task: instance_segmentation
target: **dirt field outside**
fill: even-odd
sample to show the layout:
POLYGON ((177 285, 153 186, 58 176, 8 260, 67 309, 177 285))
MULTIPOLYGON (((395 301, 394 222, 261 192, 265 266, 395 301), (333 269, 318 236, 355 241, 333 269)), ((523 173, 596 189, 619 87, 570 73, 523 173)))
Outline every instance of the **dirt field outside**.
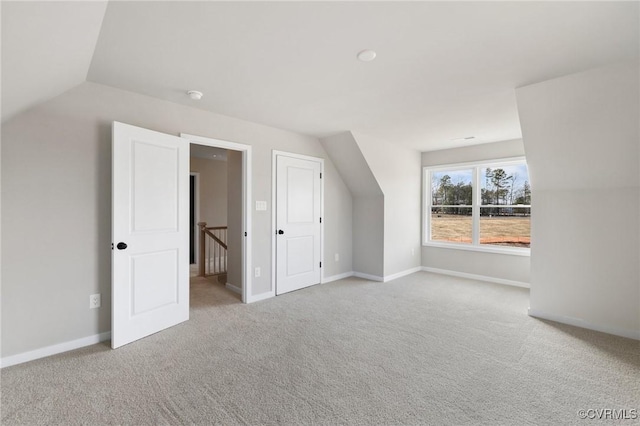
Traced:
MULTIPOLYGON (((480 219, 480 244, 485 244, 518 247, 530 247, 530 217, 514 216, 509 216, 487 217, 482 216, 480 219)), ((431 239, 435 241, 442 241, 472 243, 472 220, 471 216, 458 215, 449 215, 440 213, 431 215, 431 239)))

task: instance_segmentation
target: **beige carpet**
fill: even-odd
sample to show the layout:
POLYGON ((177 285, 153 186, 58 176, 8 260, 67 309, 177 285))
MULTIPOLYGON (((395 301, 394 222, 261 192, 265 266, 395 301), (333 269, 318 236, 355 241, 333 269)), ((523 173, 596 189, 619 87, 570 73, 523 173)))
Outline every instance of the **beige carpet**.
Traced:
MULTIPOLYGON (((640 342, 538 320, 526 316, 529 295, 526 290, 424 273, 419 273, 387 283, 350 279, 314 287, 250 305, 242 305, 236 296, 220 286, 199 281, 193 284, 191 321, 114 351, 101 344, 2 370, 2 424, 204 424, 373 425, 418 424, 520 425, 527 424, 591 424, 596 422, 578 418, 578 409, 640 409, 640 342)), ((621 424, 639 423, 628 419, 621 424)))

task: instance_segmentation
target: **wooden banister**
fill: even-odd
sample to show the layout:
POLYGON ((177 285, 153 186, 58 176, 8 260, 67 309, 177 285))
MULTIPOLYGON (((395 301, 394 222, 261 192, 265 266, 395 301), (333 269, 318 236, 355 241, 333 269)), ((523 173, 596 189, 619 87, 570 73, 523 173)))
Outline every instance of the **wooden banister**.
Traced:
POLYGON ((200 222, 197 224, 200 229, 200 244, 199 267, 199 276, 223 275, 227 273, 227 226, 222 226, 208 227, 206 222, 200 222), (209 249, 207 255, 207 241, 209 241, 209 249))
MULTIPOLYGON (((225 249, 227 249, 227 245, 220 239, 210 231, 208 230, 210 229, 205 228, 205 233, 218 243, 221 246, 225 249)), ((223 229, 227 229, 225 228, 220 228, 223 229)))

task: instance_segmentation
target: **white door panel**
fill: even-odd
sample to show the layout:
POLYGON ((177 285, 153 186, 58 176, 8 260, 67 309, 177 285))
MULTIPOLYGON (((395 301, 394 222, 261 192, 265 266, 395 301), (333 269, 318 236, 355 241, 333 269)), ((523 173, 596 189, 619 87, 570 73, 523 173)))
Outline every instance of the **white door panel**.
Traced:
POLYGON ((285 256, 287 265, 287 276, 290 277, 305 273, 313 272, 315 268, 315 254, 314 245, 316 241, 313 236, 303 236, 301 237, 291 237, 286 239, 286 252, 285 256))
POLYGON ((319 283, 321 274, 321 225, 320 221, 321 213, 321 162, 291 157, 284 155, 276 155, 276 215, 277 237, 276 248, 276 293, 281 294, 319 283))
POLYGON ((113 122, 113 236, 114 248, 112 252, 112 347, 116 348, 184 321, 189 318, 189 238, 188 234, 189 220, 189 144, 184 139, 120 123, 113 122))
POLYGON ((169 147, 131 139, 131 177, 132 183, 131 228, 134 233, 141 232, 178 231, 178 186, 179 180, 178 147, 169 147), (157 173, 159 169, 163 173, 157 173))
POLYGON ((314 174, 315 170, 289 166, 283 171, 287 174, 286 199, 286 222, 289 224, 315 224, 314 219, 314 214, 317 218, 317 212, 314 212, 314 174))

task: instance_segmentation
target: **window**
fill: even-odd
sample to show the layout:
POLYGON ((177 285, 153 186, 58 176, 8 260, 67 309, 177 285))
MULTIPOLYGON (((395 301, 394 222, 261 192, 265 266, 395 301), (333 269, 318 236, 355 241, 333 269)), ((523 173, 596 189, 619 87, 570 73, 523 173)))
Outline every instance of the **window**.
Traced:
POLYGON ((517 254, 529 254, 530 241, 531 190, 527 167, 523 158, 461 165, 424 168, 425 187, 424 244, 485 251, 503 252, 517 254))
POLYGON ((473 170, 469 169, 459 170, 435 171, 431 172, 431 240, 468 243, 472 243, 472 227, 473 196, 472 192, 473 170))

